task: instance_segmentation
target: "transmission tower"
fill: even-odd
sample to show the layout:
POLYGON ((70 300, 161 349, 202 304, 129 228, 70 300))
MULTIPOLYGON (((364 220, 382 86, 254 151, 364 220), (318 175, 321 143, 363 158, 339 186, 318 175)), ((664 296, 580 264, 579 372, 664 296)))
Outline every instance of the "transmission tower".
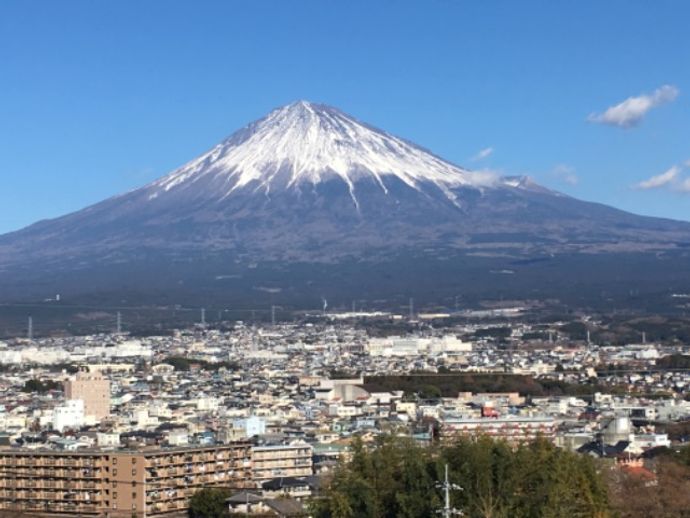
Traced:
POLYGON ((28 340, 33 340, 33 320, 32 316, 29 316, 28 319, 28 329, 27 334, 28 340))

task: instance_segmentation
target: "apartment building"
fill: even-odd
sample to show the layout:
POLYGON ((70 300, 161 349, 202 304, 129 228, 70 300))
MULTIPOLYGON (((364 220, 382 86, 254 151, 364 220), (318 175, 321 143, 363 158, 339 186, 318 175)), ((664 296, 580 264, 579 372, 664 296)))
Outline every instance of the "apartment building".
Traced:
POLYGON ((252 448, 252 467, 253 479, 258 482, 279 477, 301 477, 313 475, 313 446, 302 441, 289 444, 262 446, 256 446, 252 448))
POLYGON ((534 440, 540 437, 553 441, 555 437, 555 423, 552 417, 533 417, 507 416, 497 418, 477 417, 447 417, 441 422, 440 435, 442 439, 449 440, 459 437, 484 435, 514 443, 534 440))
POLYGON ((157 449, 145 451, 86 451, 70 452, 14 450, 0 450, 0 511, 23 512, 39 515, 91 516, 113 518, 120 516, 135 516, 143 518, 162 515, 183 513, 188 507, 189 498, 197 491, 207 486, 223 486, 233 488, 252 487, 251 446, 248 442, 205 448, 157 449))
POLYGON ((92 373, 87 370, 80 370, 74 377, 64 382, 64 391, 66 400, 82 400, 84 403, 84 416, 91 416, 97 420, 100 420, 110 415, 110 381, 99 373, 92 373))

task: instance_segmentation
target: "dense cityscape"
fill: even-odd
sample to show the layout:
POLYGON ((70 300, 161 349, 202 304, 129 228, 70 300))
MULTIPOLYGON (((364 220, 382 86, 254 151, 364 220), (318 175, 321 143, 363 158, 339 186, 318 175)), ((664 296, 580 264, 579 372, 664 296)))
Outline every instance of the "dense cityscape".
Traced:
POLYGON ((0 510, 58 512, 78 516, 127 510, 138 517, 187 510, 194 494, 208 487, 230 488, 227 497, 228 512, 301 516, 339 465, 349 459, 353 439, 372 444, 381 436, 406 437, 421 446, 486 436, 516 444, 542 439, 577 454, 610 461, 605 468, 654 475, 646 466, 648 453, 663 450, 689 436, 673 432, 676 423, 690 420, 690 371, 687 365, 689 346, 645 342, 614 346, 569 338, 566 323, 528 324, 516 313, 509 318, 476 319, 463 324, 443 325, 449 315, 327 314, 302 322, 252 324, 228 321, 222 331, 203 324, 158 336, 133 337, 125 333, 68 337, 18 338, 1 342, 0 464, 3 471, 0 510))

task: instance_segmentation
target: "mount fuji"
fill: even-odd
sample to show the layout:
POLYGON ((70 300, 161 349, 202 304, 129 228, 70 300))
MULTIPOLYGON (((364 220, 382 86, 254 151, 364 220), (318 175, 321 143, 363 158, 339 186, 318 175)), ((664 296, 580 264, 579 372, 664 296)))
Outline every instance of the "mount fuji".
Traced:
POLYGON ((38 222, 24 229, 0 236, 0 299, 25 300, 60 292, 74 297, 166 303, 212 299, 224 304, 259 304, 268 299, 300 307, 327 295, 332 299, 403 300, 407 295, 442 304, 461 293, 469 297, 563 298, 629 292, 631 284, 648 291, 681 290, 690 286, 687 252, 690 244, 690 223, 638 216, 599 204, 581 201, 538 185, 526 177, 500 177, 459 167, 412 143, 361 122, 333 107, 300 101, 275 110, 231 135, 206 153, 148 185, 59 218, 38 222))

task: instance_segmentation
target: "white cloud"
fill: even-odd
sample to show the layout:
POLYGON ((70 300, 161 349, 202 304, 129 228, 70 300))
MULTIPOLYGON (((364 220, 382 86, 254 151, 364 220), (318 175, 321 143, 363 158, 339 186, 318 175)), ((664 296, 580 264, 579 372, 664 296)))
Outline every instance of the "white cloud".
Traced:
POLYGON ((675 190, 679 192, 686 193, 690 193, 690 178, 685 178, 679 182, 675 185, 675 190))
POLYGON ((552 169, 552 174, 562 181, 570 185, 575 185, 579 182, 579 178, 574 167, 564 164, 558 164, 552 169))
POLYGON ((649 178, 634 185, 634 188, 645 190, 656 189, 669 185, 675 182, 681 170, 679 166, 674 165, 663 173, 649 178))
POLYGON ((479 161, 487 158, 492 154, 494 150, 492 147, 488 147, 479 151, 479 152, 470 159, 473 161, 479 161))
POLYGON ((491 169, 485 168, 478 170, 472 171, 473 179, 477 184, 489 186, 495 184, 503 175, 502 171, 491 169))
POLYGON ((679 89, 672 85, 664 85, 649 94, 643 94, 636 97, 630 97, 617 105, 610 107, 602 113, 594 113, 590 114, 587 120, 591 122, 611 125, 625 128, 629 128, 637 125, 650 110, 665 103, 672 102, 679 95, 679 89))

